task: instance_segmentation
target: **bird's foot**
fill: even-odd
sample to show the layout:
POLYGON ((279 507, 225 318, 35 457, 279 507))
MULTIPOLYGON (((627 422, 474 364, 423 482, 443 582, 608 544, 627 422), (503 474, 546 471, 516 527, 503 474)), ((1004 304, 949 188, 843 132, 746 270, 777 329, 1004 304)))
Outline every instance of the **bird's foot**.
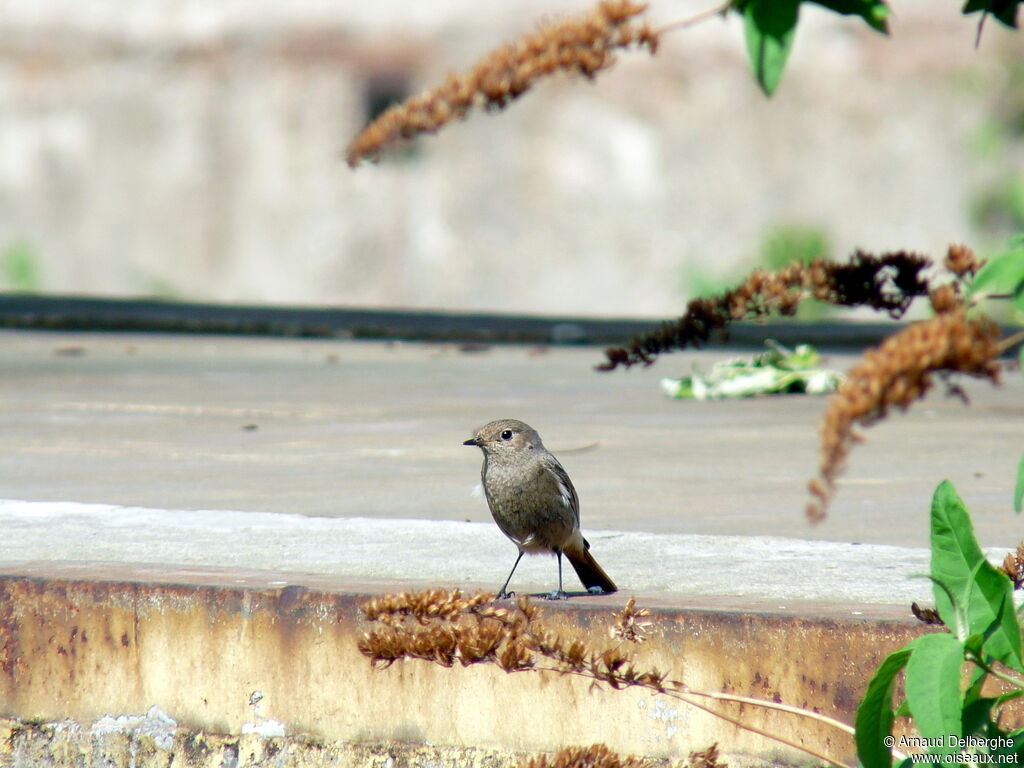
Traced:
POLYGON ((496 600, 508 599, 513 599, 517 594, 513 591, 507 591, 509 592, 502 591, 497 594, 496 600))
POLYGON ((564 591, 560 590, 554 590, 545 595, 545 599, 552 600, 564 600, 568 598, 564 591))
POLYGON ((587 588, 587 593, 594 595, 600 595, 605 594, 605 590, 601 587, 596 585, 587 588))

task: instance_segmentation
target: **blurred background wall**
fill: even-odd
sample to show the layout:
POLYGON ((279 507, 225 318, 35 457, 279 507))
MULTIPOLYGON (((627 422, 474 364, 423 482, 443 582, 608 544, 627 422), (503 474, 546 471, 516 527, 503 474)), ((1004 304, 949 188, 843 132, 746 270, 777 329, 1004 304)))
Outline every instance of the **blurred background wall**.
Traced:
MULTIPOLYGON (((751 266, 822 253, 841 257, 853 249, 914 249, 940 255, 950 240, 996 249, 1024 224, 1024 38, 988 20, 979 51, 973 47, 977 16, 964 19, 953 0, 893 0, 892 39, 875 34, 860 21, 805 8, 787 73, 773 100, 764 99, 749 74, 739 18, 712 21, 666 37, 657 56, 630 52, 594 83, 558 77, 541 85, 499 116, 479 114, 377 164, 350 170, 341 158, 348 139, 381 107, 464 67, 498 43, 533 29, 538 19, 588 7, 577 0, 434 1, 273 0, 15 0, 0 4, 0 289, 223 301, 434 308, 629 316, 674 315, 689 295, 729 283, 751 266)), ((650 18, 658 25, 709 7, 690 0, 654 0, 650 18)))

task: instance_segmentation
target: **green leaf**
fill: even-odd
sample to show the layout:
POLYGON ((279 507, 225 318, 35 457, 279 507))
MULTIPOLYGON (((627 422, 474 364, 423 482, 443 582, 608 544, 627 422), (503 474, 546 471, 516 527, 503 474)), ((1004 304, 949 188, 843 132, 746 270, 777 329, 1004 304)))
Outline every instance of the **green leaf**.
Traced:
POLYGON ((860 16, 871 27, 884 34, 889 34, 888 25, 889 9, 884 0, 810 0, 841 15, 853 15, 860 16))
POLYGON ((972 639, 983 636, 976 634, 970 635, 970 624, 966 611, 966 607, 953 592, 947 584, 932 575, 926 575, 933 582, 933 591, 940 588, 948 599, 951 606, 950 620, 943 619, 948 630, 964 643, 966 648, 972 648, 972 639))
POLYGON ((864 768, 891 768, 892 757, 890 748, 885 745, 884 738, 891 734, 894 717, 892 706, 892 696, 897 676, 907 663, 912 653, 913 644, 890 654, 881 664, 868 684, 865 694, 857 710, 855 725, 857 754, 864 768))
POLYGON ((1024 292, 1024 247, 1018 247, 989 259, 974 277, 967 295, 981 298, 995 294, 1013 294, 1015 298, 1019 298, 1024 292))
POLYGON ((993 755, 1012 755, 1017 759, 1003 764, 1007 764, 1020 763, 1022 755, 1024 755, 1024 729, 1018 729, 1009 733, 1003 733, 999 734, 1002 738, 1011 740, 1011 744, 997 749, 993 751, 993 755))
MULTIPOLYGON (((988 673, 982 668, 976 665, 972 668, 967 687, 963 695, 964 706, 982 698, 982 689, 988 677, 988 673)), ((969 731, 965 727, 965 733, 969 731)))
POLYGON ((965 704, 961 716, 961 735, 968 735, 984 731, 991 720, 991 714, 994 707, 997 703, 997 698, 979 698, 969 704, 965 704))
POLYGON ((1024 671, 1021 661, 1021 636, 1012 598, 1012 586, 1007 576, 988 563, 976 540, 968 512, 951 483, 943 481, 936 490, 931 508, 931 567, 936 608, 946 625, 958 628, 958 634, 964 637, 975 634, 986 635, 983 651, 1012 669, 1024 671), (958 605, 967 621, 967 628, 962 628, 957 620, 958 605))
POLYGON ((967 0, 962 10, 962 15, 967 15, 980 11, 986 15, 992 15, 1003 24, 1012 28, 1017 28, 1017 7, 1021 0, 967 0))
MULTIPOLYGON (((931 739, 941 737, 944 745, 948 735, 958 736, 962 735, 960 682, 962 665, 964 661, 964 645, 955 637, 946 633, 924 635, 916 640, 906 670, 906 696, 915 725, 921 736, 931 739)), ((947 754, 959 750, 951 745, 933 749, 936 754, 947 754)))
POLYGON ((745 37, 751 68, 759 84, 766 95, 771 95, 779 83, 794 39, 799 13, 800 0, 745 0, 736 6, 744 16, 745 37))
MULTIPOLYGON (((1023 453, 1018 467, 1014 495, 1014 509, 1016 513, 1020 514, 1024 505, 1024 455, 1023 453)), ((1022 366, 1024 370, 1024 349, 1023 347, 1021 352, 1022 366)))
POLYGON ((973 654, 981 656, 982 649, 986 636, 979 634, 975 634, 969 636, 963 643, 964 650, 973 654))

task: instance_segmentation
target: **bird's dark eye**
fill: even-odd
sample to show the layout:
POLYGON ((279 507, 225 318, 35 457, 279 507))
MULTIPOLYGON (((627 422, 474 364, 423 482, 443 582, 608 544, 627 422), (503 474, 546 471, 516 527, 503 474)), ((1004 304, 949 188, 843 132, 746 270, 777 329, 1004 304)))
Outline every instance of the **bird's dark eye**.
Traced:
POLYGON ((512 430, 504 430, 501 434, 501 438, 506 441, 511 440, 513 436, 512 430))

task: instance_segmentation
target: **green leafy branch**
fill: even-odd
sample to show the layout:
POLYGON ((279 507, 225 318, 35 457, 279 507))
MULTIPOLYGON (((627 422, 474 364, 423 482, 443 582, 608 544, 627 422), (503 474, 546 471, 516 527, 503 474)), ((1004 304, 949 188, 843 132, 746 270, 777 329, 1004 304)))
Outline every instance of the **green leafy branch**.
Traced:
MULTIPOLYGON (((813 3, 841 15, 858 16, 873 29, 888 36, 890 10, 885 0, 733 0, 729 7, 743 16, 746 44, 750 66, 758 83, 766 95, 771 95, 779 84, 794 40, 802 3, 813 3)), ((981 13, 976 43, 979 42, 985 20, 990 15, 1008 27, 1017 28, 1017 8, 1021 0, 967 0, 962 10, 963 15, 981 13)))
MULTIPOLYGON (((973 753, 1024 756, 1024 729, 1005 730, 999 725, 1003 706, 1024 694, 1021 630, 1013 599, 1013 585, 1006 574, 988 562, 976 539, 968 511, 952 485, 946 480, 935 490, 931 510, 931 574, 937 611, 947 631, 922 636, 885 658, 870 682, 856 716, 856 738, 859 757, 865 768, 892 768, 893 748, 904 743, 891 735, 897 717, 911 717, 920 737, 925 740, 933 764, 947 763, 968 744, 973 753), (905 697, 894 709, 893 697, 900 672, 905 672, 905 697), (967 686, 961 691, 965 665, 969 671, 967 686), (1002 686, 998 692, 994 691, 990 678, 1002 686)), ((1024 458, 1018 476, 1018 491, 1024 481, 1024 458)), ((911 765, 911 758, 902 758, 901 768, 911 765)))

